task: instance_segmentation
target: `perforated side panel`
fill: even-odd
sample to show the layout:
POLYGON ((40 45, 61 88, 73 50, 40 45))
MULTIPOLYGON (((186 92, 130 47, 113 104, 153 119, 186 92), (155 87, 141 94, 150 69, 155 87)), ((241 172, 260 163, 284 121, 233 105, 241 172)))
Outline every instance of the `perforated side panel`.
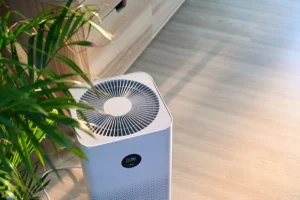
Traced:
POLYGON ((91 194, 91 200, 169 200, 170 191, 169 190, 170 179, 166 178, 162 179, 160 179, 152 181, 142 182, 137 184, 131 185, 125 188, 116 188, 110 191, 108 191, 104 193, 91 194))

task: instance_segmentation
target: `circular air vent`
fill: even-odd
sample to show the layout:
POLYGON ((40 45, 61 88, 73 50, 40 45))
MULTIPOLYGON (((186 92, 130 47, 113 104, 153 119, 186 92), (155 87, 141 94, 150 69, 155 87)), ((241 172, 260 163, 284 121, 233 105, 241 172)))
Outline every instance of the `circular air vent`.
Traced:
MULTIPOLYGON (((96 134, 115 137, 133 134, 147 127, 156 118, 159 108, 159 102, 157 96, 150 88, 143 84, 135 81, 120 79, 122 80, 114 80, 108 81, 95 85, 97 92, 89 90, 82 95, 79 102, 87 104, 96 108, 98 111, 83 111, 84 114, 89 123, 89 128, 96 134)), ((77 110, 77 115, 80 120, 82 117, 77 110)))

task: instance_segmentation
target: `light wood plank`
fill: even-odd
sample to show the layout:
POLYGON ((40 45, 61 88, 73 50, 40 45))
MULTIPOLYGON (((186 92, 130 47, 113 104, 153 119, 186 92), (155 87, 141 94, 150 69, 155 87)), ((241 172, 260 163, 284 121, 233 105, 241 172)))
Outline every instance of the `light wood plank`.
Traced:
POLYGON ((152 19, 153 35, 153 39, 161 29, 173 15, 175 13, 185 0, 153 0, 152 3, 152 19))
POLYGON ((152 28, 148 26, 148 29, 144 31, 141 35, 130 43, 129 44, 125 49, 121 51, 107 67, 95 78, 99 80, 99 77, 111 77, 117 74, 124 74, 132 64, 135 60, 137 55, 140 55, 150 42, 152 38, 152 28))
MULTIPOLYGON (((88 5, 90 9, 97 10, 99 15, 101 19, 103 19, 123 0, 87 0, 83 1, 79 0, 73 0, 72 6, 75 7, 79 5, 88 5)), ((43 2, 48 4, 55 5, 64 6, 66 1, 58 0, 35 0, 37 5, 39 1, 40 2, 43 2)))
POLYGON ((300 174, 298 170, 300 162, 299 112, 294 112, 300 108, 298 83, 300 83, 299 71, 298 25, 296 21, 299 15, 293 7, 285 4, 290 10, 281 8, 282 3, 278 3, 262 1, 221 1, 190 0, 184 4, 130 69, 129 72, 140 71, 145 71, 151 74, 157 83, 174 117, 173 194, 173 199, 207 199, 212 200, 237 199, 242 200, 296 199, 300 198, 299 192, 300 174), (294 27, 287 29, 293 21, 294 27))
MULTIPOLYGON (((141 37, 142 37, 146 30, 151 29, 150 31, 152 34, 151 24, 151 18, 152 14, 151 5, 148 0, 142 0, 137 2, 134 0, 128 0, 126 7, 121 10, 120 12, 114 11, 108 16, 103 20, 103 25, 107 31, 111 33, 115 36, 113 42, 108 41, 106 38, 95 31, 90 34, 89 39, 94 42, 96 46, 88 49, 88 53, 90 69, 93 79, 97 79, 111 76, 116 75, 116 68, 120 69, 120 65, 114 65, 121 59, 127 60, 128 58, 124 57, 120 57, 120 55, 125 55, 124 52, 132 47, 131 46, 141 37)), ((130 58, 130 62, 128 63, 124 62, 122 68, 120 72, 123 72, 127 70, 129 66, 135 59, 139 53, 135 52, 130 58)), ((147 44, 150 42, 152 38, 146 38, 149 40, 145 43, 147 44)), ((145 45, 142 45, 141 47, 145 48, 145 45)))

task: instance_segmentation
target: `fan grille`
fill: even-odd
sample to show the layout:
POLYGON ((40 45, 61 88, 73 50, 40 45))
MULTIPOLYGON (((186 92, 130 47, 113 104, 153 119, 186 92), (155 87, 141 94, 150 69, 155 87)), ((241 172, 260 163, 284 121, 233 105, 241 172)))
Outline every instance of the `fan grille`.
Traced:
MULTIPOLYGON (((89 123, 88 127, 96 134, 105 136, 118 137, 133 134, 147 127, 157 116, 159 108, 159 101, 155 93, 150 88, 143 84, 135 81, 129 80, 122 79, 118 80, 114 80, 108 81, 95 85, 96 92, 89 90, 83 94, 79 101, 79 102, 87 104, 94 107, 98 111, 93 111, 87 110, 83 112, 89 123), (109 113, 105 112, 104 107, 105 102, 116 97, 124 97, 128 99, 132 105, 131 109, 125 114, 120 116, 115 116, 109 113)), ((77 117, 82 120, 83 118, 77 110, 77 117)), ((119 105, 115 105, 117 110, 119 105)))

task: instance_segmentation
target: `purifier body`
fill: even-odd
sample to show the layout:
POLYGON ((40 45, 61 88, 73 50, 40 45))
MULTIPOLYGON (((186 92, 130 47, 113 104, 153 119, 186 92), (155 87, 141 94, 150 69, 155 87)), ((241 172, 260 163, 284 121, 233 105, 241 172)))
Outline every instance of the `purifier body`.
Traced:
MULTIPOLYGON (((90 199, 95 200, 171 200, 172 132, 172 118, 152 78, 146 73, 138 72, 95 82, 94 85, 100 94, 94 94, 92 90, 80 89, 75 89, 71 91, 74 97, 81 101, 96 107, 99 111, 85 111, 85 114, 90 123, 89 127, 94 133, 94 138, 77 129, 79 143, 88 160, 83 162, 83 169, 88 188, 90 199)), ((76 110, 72 110, 71 113, 73 117, 81 119, 81 115, 76 110)))

